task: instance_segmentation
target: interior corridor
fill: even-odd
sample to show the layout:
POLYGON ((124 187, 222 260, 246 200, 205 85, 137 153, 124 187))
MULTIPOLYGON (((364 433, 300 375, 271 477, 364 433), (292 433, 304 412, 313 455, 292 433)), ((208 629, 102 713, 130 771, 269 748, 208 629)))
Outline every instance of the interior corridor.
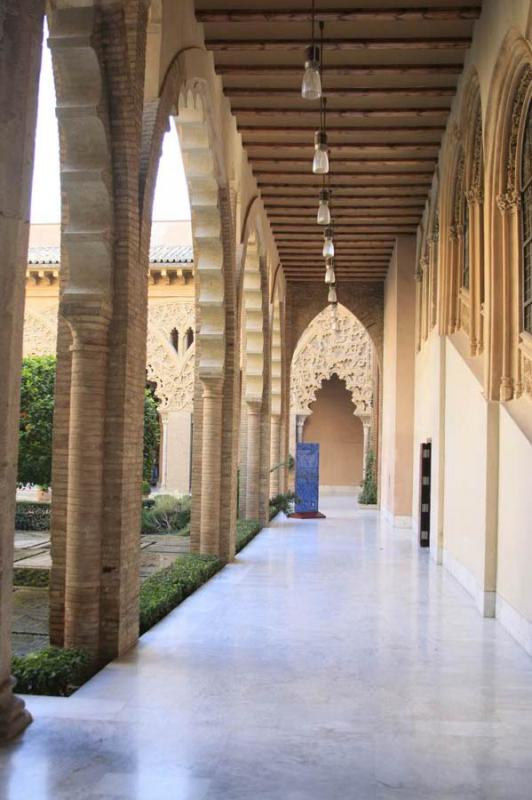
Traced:
POLYGON ((412 532, 388 527, 375 512, 355 510, 353 497, 334 496, 321 503, 327 518, 321 521, 277 520, 257 537, 234 561, 142 638, 134 651, 110 664, 71 698, 25 698, 36 719, 24 735, 0 753, 0 796, 6 800, 98 800, 118 798, 133 800, 410 800, 525 800, 532 785, 532 660, 495 620, 482 618, 462 587, 418 548, 412 532))

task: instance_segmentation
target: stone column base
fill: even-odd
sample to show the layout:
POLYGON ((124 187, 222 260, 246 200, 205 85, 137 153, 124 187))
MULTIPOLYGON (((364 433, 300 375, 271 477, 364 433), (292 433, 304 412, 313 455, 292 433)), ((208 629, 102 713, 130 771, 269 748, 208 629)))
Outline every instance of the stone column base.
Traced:
POLYGON ((14 683, 14 679, 10 678, 0 688, 0 742, 4 742, 18 736, 32 722, 32 718, 28 710, 26 709, 24 701, 14 695, 12 691, 14 683))

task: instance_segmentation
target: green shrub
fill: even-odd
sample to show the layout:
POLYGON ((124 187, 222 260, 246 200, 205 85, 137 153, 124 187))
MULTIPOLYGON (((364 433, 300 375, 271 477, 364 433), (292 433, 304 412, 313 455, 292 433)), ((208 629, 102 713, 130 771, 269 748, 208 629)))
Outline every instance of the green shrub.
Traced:
POLYGON ((362 486, 362 490, 359 496, 358 500, 360 504, 370 505, 377 504, 378 495, 377 492, 377 486, 375 476, 375 457, 373 451, 369 450, 367 455, 365 477, 362 486))
POLYGON ((279 494, 269 500, 271 518, 281 511, 287 515, 293 511, 293 504, 296 498, 295 494, 292 492, 288 492, 283 494, 279 494))
POLYGON ((19 501, 16 503, 15 522, 15 527, 17 530, 32 531, 42 531, 49 530, 50 526, 51 512, 51 507, 50 503, 42 503, 26 501, 19 501))
POLYGON ((142 480, 142 495, 145 496, 149 495, 151 492, 151 487, 150 483, 146 480, 142 480))
POLYGON ((238 520, 236 527, 236 552, 240 552, 259 532, 261 529, 261 525, 259 521, 255 520, 238 520))
POLYGON ((157 495, 154 499, 154 506, 148 509, 143 509, 142 516, 142 533, 166 533, 180 530, 187 526, 190 522, 191 508, 191 500, 190 496, 186 496, 179 498, 169 495, 157 495))
POLYGON ((144 428, 143 451, 143 480, 149 483, 152 478, 152 472, 159 448, 160 438, 160 428, 158 412, 158 406, 159 402, 150 388, 145 389, 144 408, 144 428))
POLYGON ((142 508, 145 509, 149 509, 153 508, 155 504, 155 500, 152 496, 148 498, 143 498, 142 503, 142 508))
POLYGON ((19 448, 17 481, 20 486, 33 484, 47 488, 51 482, 52 438, 54 403, 55 370, 56 360, 54 356, 31 356, 23 359, 22 365, 19 434, 19 448))
POLYGON ((42 650, 22 656, 14 656, 12 660, 12 673, 16 680, 16 691, 25 694, 44 694, 60 696, 67 696, 87 679, 90 673, 90 663, 88 655, 84 651, 63 649, 51 646, 42 650))
POLYGON ((223 564, 217 557, 194 554, 188 554, 178 558, 174 564, 148 577, 143 583, 140 590, 140 632, 144 633, 173 609, 217 572, 222 568, 223 564))
POLYGON ((49 584, 49 580, 50 574, 49 570, 42 568, 20 568, 14 567, 13 582, 15 586, 22 587, 47 587, 49 584))

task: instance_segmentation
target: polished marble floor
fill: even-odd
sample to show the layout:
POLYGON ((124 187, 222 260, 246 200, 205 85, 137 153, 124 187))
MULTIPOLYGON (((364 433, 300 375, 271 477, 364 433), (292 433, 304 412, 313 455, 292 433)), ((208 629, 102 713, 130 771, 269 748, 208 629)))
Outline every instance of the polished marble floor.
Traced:
POLYGON ((108 666, 71 698, 27 698, 36 720, 21 739, 0 753, 0 799, 5 800, 383 800, 525 800, 532 798, 532 660, 495 621, 481 619, 464 589, 417 548, 410 532, 384 526, 373 511, 356 511, 352 497, 330 497, 323 505, 328 518, 320 521, 277 521, 249 545, 234 562, 141 639, 135 651, 108 666))

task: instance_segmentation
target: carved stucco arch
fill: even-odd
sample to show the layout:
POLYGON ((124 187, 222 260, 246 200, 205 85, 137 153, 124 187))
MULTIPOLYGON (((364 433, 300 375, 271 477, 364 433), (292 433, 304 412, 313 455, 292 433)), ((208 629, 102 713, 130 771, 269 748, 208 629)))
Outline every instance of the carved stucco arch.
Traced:
POLYGON ((62 304, 66 312, 70 301, 81 297, 85 303, 94 298, 96 314, 98 305, 109 314, 112 297, 113 245, 113 194, 112 161, 105 81, 101 56, 94 43, 98 41, 99 10, 92 5, 81 8, 52 8, 48 15, 50 33, 49 42, 53 61, 61 155, 60 162, 63 216, 67 221, 62 230, 61 243, 61 257, 65 279, 62 304))
POLYGON ((330 304, 314 318, 300 338, 293 355, 291 371, 291 413, 309 415, 310 404, 315 401, 317 391, 321 388, 322 382, 335 374, 345 382, 355 408, 355 414, 359 416, 370 416, 373 409, 373 344, 365 328, 353 314, 339 303, 335 308, 330 304))
POLYGON ((223 229, 220 190, 227 186, 223 147, 219 132, 222 130, 220 110, 211 93, 210 80, 212 66, 208 52, 195 46, 182 51, 175 57, 166 74, 159 98, 146 103, 143 125, 143 148, 141 169, 142 225, 143 252, 147 252, 149 245, 153 200, 162 144, 170 116, 174 116, 181 147, 190 202, 197 296, 198 322, 197 338, 198 370, 200 378, 220 378, 224 375, 225 352, 225 303, 223 229))
POLYGON ((272 415, 280 415, 282 404, 282 345, 281 322, 281 310, 278 292, 276 290, 272 307, 271 326, 271 411, 272 415))

